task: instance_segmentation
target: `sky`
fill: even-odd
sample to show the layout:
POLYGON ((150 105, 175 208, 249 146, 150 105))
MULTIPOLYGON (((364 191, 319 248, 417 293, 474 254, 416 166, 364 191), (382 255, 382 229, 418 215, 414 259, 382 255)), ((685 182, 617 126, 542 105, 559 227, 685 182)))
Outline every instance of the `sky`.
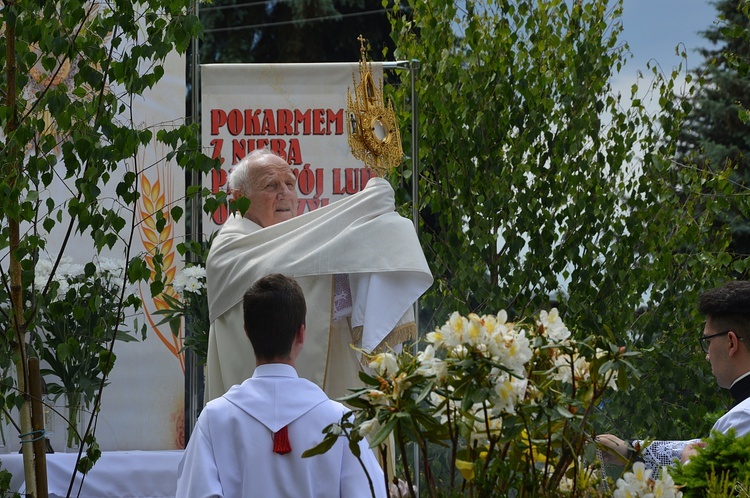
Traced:
POLYGON ((718 15, 714 5, 708 0, 624 0, 622 20, 623 26, 622 41, 627 41, 633 56, 626 65, 621 78, 634 81, 637 69, 644 71, 649 60, 656 60, 667 73, 681 61, 675 54, 675 47, 679 44, 683 44, 687 50, 687 60, 688 68, 695 68, 703 62, 702 58, 694 49, 698 47, 708 47, 709 42, 698 33, 711 27, 716 20, 718 15))

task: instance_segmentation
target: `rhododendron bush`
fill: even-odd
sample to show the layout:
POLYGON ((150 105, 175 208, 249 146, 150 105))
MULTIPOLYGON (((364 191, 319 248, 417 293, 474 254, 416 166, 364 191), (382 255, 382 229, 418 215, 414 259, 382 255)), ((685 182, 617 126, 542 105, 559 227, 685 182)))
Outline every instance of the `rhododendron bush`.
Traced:
POLYGON ((426 335, 417 352, 384 352, 369 356, 369 373, 360 374, 365 386, 343 399, 353 410, 351 415, 327 429, 325 440, 308 454, 323 452, 340 436, 355 442, 365 436, 385 460, 393 449, 400 457, 397 475, 385 475, 397 495, 415 495, 415 475, 420 475, 421 496, 552 496, 585 494, 606 488, 599 480, 598 464, 595 457, 593 419, 608 392, 626 387, 629 375, 638 375, 629 360, 636 355, 594 335, 578 341, 561 319, 556 309, 542 311, 531 320, 509 321, 506 311, 484 316, 453 313, 443 326, 426 335), (417 446, 420 456, 417 470, 410 461, 409 442, 417 446), (436 451, 447 459, 447 469, 433 470, 436 451))

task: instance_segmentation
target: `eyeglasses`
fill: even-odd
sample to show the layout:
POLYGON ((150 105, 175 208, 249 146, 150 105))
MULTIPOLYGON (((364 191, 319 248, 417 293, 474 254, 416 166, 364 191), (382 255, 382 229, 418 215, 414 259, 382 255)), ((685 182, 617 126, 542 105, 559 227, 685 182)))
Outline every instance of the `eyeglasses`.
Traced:
POLYGON ((728 330, 714 334, 707 335, 703 335, 699 337, 699 341, 704 352, 707 353, 710 345, 710 339, 720 336, 728 334, 731 330, 728 330))

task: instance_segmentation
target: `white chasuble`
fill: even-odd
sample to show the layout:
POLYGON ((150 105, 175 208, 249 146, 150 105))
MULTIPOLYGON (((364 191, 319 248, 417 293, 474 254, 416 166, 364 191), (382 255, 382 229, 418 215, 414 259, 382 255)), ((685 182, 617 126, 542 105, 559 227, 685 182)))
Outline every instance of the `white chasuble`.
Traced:
POLYGON ((362 192, 265 229, 240 216, 231 216, 213 242, 207 262, 207 282, 211 327, 209 337, 206 380, 206 401, 214 399, 251 376, 254 366, 254 354, 243 328, 242 295, 259 278, 272 273, 281 273, 295 278, 303 289, 307 304, 306 343, 296 365, 299 375, 314 382, 333 398, 347 394, 347 389, 359 386, 360 356, 351 344, 367 352, 389 347, 396 348, 406 340, 416 338, 416 329, 413 320, 413 304, 432 283, 432 277, 412 223, 395 212, 394 193, 389 183, 382 178, 372 178, 362 192), (351 315, 334 319, 334 275, 347 275, 352 297, 351 315))

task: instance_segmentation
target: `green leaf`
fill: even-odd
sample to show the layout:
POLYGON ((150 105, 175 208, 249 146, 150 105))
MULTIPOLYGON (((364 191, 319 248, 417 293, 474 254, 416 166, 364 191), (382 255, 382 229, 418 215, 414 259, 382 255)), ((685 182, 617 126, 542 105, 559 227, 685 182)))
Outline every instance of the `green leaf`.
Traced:
POLYGON ((327 434, 323 441, 317 445, 310 449, 306 450, 302 453, 302 457, 305 458, 311 457, 317 455, 323 454, 329 450, 337 441, 339 436, 327 434))

